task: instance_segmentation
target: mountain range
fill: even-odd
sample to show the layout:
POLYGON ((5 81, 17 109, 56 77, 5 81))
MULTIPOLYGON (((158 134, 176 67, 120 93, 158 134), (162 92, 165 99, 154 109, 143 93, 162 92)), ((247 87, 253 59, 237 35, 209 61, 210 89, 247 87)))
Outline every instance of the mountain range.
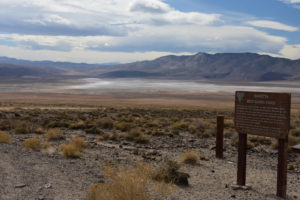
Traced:
POLYGON ((136 62, 124 64, 97 64, 75 63, 63 62, 19 60, 14 58, 0 57, 0 77, 61 77, 77 78, 80 77, 84 78, 88 77, 93 78, 149 78, 170 79, 201 80, 224 81, 267 81, 286 80, 291 81, 296 80, 300 80, 300 60, 292 60, 284 58, 273 57, 266 55, 261 55, 253 53, 219 53, 215 54, 197 53, 198 54, 187 56, 177 56, 171 55, 158 58, 154 60, 136 62))

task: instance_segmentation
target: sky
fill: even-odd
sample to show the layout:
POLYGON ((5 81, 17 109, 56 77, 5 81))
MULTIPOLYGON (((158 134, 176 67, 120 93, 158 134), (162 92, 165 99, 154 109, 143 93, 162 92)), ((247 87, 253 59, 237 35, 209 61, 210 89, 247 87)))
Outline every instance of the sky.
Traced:
POLYGON ((144 60, 149 60, 166 55, 190 55, 198 52, 215 53, 232 53, 249 52, 293 59, 300 59, 300 0, 167 0, 0 0, 0 56, 12 57, 21 59, 62 61, 96 63, 113 63, 118 62, 123 63, 144 60))

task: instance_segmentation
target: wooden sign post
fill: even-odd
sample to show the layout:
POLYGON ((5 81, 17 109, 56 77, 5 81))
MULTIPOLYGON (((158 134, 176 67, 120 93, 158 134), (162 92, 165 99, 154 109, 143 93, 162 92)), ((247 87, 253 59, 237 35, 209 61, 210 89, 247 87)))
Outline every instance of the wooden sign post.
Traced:
POLYGON ((216 142, 216 158, 218 158, 222 159, 223 157, 223 140, 224 124, 224 116, 217 116, 217 125, 216 142))
POLYGON ((255 92, 237 91, 235 97, 235 127, 239 135, 238 156, 237 179, 237 185, 245 185, 246 181, 246 160, 247 138, 247 134, 278 138, 278 161, 277 184, 277 196, 285 198, 286 197, 287 175, 287 146, 290 121, 290 115, 291 95, 288 93, 277 93, 255 92))

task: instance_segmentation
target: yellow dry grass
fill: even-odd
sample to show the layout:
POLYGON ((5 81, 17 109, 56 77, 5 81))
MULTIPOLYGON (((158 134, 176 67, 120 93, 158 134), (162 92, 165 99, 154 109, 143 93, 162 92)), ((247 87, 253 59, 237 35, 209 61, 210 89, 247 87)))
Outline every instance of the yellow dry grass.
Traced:
POLYGON ((10 135, 6 132, 2 131, 0 131, 0 143, 9 143, 11 139, 10 135))
POLYGON ((154 183, 152 179, 152 167, 148 165, 142 164, 138 164, 136 168, 131 168, 121 167, 115 168, 109 167, 105 167, 104 170, 108 179, 107 183, 103 183, 92 185, 90 189, 89 200, 135 200, 164 199, 170 192, 170 186, 166 184, 154 183))

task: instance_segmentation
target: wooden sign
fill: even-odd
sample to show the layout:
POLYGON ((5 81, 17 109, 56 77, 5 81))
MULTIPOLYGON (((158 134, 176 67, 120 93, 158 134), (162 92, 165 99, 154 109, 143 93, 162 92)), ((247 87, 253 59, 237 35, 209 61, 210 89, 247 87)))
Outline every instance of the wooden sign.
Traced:
POLYGON ((235 127, 239 135, 238 153, 237 174, 237 185, 241 185, 244 186, 246 182, 246 163, 247 141, 247 134, 279 138, 278 139, 278 158, 277 181, 277 196, 284 198, 286 198, 287 182, 287 159, 288 155, 287 151, 288 147, 288 136, 290 125, 290 118, 291 96, 289 93, 278 93, 256 92, 237 91, 235 97, 235 127))
POLYGON ((256 135, 279 138, 284 138, 288 135, 290 123, 290 109, 291 95, 287 93, 277 93, 257 92, 253 92, 237 91, 235 97, 235 127, 237 132, 247 134, 256 135))

